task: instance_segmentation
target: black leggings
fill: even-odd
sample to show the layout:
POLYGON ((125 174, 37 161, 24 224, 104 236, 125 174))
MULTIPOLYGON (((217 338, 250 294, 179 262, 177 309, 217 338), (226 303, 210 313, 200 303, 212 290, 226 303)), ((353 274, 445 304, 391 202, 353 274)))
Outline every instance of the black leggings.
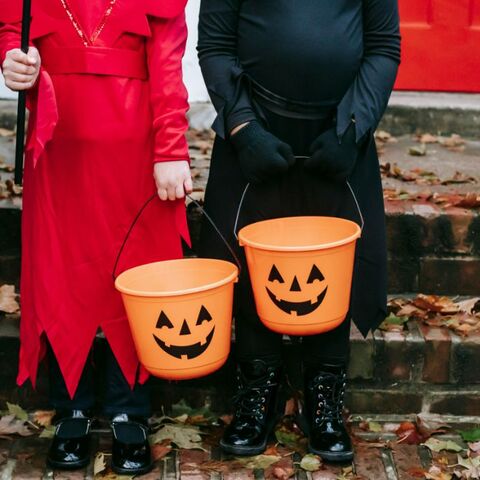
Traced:
POLYGON ((96 405, 95 384, 102 384, 103 406, 102 410, 105 415, 112 417, 118 414, 123 413, 141 417, 147 417, 151 414, 148 382, 142 385, 137 384, 131 389, 118 364, 111 349, 107 344, 105 350, 104 372, 99 372, 94 364, 93 351, 89 355, 76 391, 73 398, 69 396, 59 365, 51 348, 48 344, 48 358, 50 393, 50 403, 55 410, 92 410, 96 405), (101 380, 94 380, 99 376, 101 380))

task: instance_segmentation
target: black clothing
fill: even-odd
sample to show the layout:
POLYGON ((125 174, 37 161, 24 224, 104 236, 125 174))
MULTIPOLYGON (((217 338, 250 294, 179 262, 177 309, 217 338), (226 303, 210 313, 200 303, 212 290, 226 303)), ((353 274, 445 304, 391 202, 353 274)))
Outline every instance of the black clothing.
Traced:
POLYGON ((240 168, 246 180, 252 183, 260 183, 270 180, 275 176, 287 172, 290 166, 294 164, 295 160, 291 147, 287 144, 283 142, 267 131, 256 121, 252 121, 232 136, 231 141, 237 152, 240 168))
MULTIPOLYGON (((151 414, 148 381, 145 385, 136 384, 133 390, 129 386, 109 346, 106 344, 104 380, 104 387, 103 412, 110 417, 123 413, 148 418, 151 414)), ((48 351, 49 380, 50 386, 50 400, 52 407, 56 410, 90 410, 94 408, 96 402, 94 377, 96 373, 92 358, 88 358, 76 392, 72 400, 68 392, 55 356, 49 346, 48 351)))
MULTIPOLYGON (((399 60, 399 26, 396 0, 340 0, 335 2, 303 0, 202 0, 200 15, 198 51, 203 74, 218 116, 213 126, 217 133, 206 194, 206 209, 233 245, 237 243, 232 232, 237 208, 247 183, 238 165, 236 153, 227 137, 231 129, 243 122, 257 119, 274 135, 291 146, 295 155, 308 155, 311 144, 322 133, 335 126, 338 136, 343 136, 354 116, 358 158, 348 180, 356 196, 365 221, 362 237, 357 244, 350 314, 363 334, 377 327, 386 314, 386 250, 383 195, 373 132, 385 109, 394 81, 399 60), (270 55, 284 55, 281 71, 269 66, 270 55), (278 102, 261 101, 262 88, 278 96, 278 102), (287 48, 282 40, 283 36, 297 44, 296 50, 287 48), (271 103, 283 104, 292 113, 276 111, 271 103), (336 48, 336 42, 348 45, 341 54, 336 48), (315 118, 304 112, 310 109, 321 113, 315 118), (263 35, 266 28, 271 36, 267 41, 263 35), (290 63, 300 71, 288 71, 290 63), (260 56, 249 45, 256 46, 260 56), (329 51, 341 57, 327 55, 329 51)), ((305 172, 303 162, 297 161, 289 172, 268 185, 253 186, 248 190, 240 217, 239 227, 260 220, 285 216, 316 215, 338 216, 360 222, 358 212, 347 184, 305 172)), ((245 267, 237 289, 235 308, 238 352, 251 351, 249 343, 256 340, 254 335, 240 332, 258 322, 247 273, 245 267)), ((201 255, 230 259, 229 254, 207 224, 203 227, 201 255)), ((266 331, 262 338, 277 336, 269 345, 282 342, 278 334, 266 331)), ((256 333, 265 327, 257 324, 256 333)), ((258 354, 265 350, 259 346, 258 354)))
POLYGON ((305 160, 305 168, 319 175, 339 181, 344 181, 351 175, 358 157, 359 151, 359 145, 356 143, 354 122, 353 121, 339 141, 338 136, 334 127, 322 133, 312 144, 310 148, 311 157, 305 160))
POLYGON ((346 130, 353 115, 356 120, 357 139, 374 130, 384 111, 394 82, 400 57, 400 42, 397 0, 337 0, 333 2, 325 0, 302 0, 295 2, 288 0, 202 0, 200 14, 198 51, 203 74, 212 100, 219 115, 213 128, 224 139, 234 127, 255 117, 248 86, 250 78, 272 92, 289 99, 337 107, 337 131, 340 135, 346 130))

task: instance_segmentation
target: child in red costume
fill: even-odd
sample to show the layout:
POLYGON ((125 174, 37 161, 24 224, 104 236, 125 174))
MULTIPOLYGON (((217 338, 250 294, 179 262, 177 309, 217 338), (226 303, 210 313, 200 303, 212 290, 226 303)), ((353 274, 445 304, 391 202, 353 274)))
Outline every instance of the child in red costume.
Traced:
POLYGON ((38 0, 32 4, 31 49, 26 55, 19 50, 22 9, 22 0, 0 0, 0 62, 7 86, 16 91, 29 89, 28 98, 30 113, 25 164, 22 233, 22 310, 19 385, 29 379, 35 384, 39 361, 48 353, 52 404, 57 411, 56 433, 48 458, 50 465, 57 468, 81 468, 89 462, 90 410, 94 404, 92 363, 89 358, 96 333, 101 328, 109 344, 105 384, 105 412, 111 417, 114 434, 112 466, 118 473, 137 474, 149 469, 151 461, 146 436, 149 405, 144 383, 148 376, 139 365, 120 296, 114 289, 112 274, 115 259, 131 222, 146 200, 157 190, 161 200, 151 203, 134 231, 120 262, 118 272, 139 264, 181 256, 181 237, 188 238, 183 197, 191 189, 186 132, 187 93, 183 84, 181 63, 187 35, 184 12, 185 0, 38 0))

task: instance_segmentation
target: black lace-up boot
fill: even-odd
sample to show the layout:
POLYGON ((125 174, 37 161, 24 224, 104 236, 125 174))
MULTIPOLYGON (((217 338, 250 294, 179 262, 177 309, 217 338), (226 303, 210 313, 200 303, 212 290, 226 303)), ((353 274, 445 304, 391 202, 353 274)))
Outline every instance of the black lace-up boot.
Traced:
POLYGON ((309 446, 310 451, 321 456, 324 460, 341 462, 350 461, 353 457, 352 445, 342 417, 346 382, 346 369, 344 365, 325 365, 316 368, 308 367, 305 372, 305 414, 308 424, 309 446))
POLYGON ((281 377, 280 368, 269 364, 260 359, 241 363, 238 370, 239 391, 234 399, 235 411, 233 421, 226 429, 220 444, 224 451, 238 455, 256 455, 265 451, 268 439, 279 417, 278 393, 281 377))

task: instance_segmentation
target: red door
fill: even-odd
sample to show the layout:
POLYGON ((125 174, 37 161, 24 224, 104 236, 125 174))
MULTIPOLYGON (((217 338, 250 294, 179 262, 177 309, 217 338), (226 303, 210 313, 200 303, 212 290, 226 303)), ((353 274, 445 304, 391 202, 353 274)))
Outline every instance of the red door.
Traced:
POLYGON ((402 61, 397 82, 396 89, 408 90, 452 91, 463 92, 480 92, 480 0, 399 0, 402 36, 402 61))

